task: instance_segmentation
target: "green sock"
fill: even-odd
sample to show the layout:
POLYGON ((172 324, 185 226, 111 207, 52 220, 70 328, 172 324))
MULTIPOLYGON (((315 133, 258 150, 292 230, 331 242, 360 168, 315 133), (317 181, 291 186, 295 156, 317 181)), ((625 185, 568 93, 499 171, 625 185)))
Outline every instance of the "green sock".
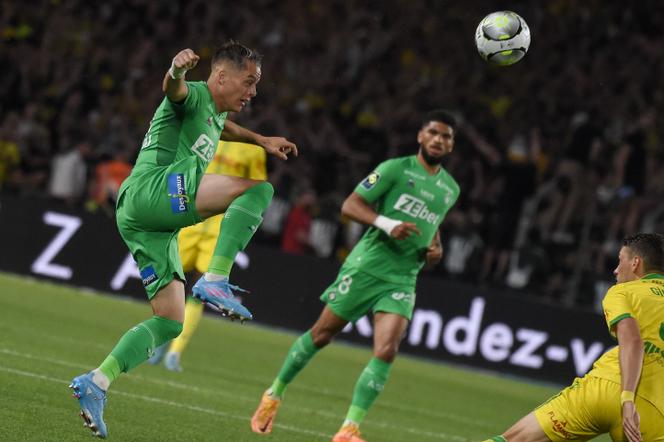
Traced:
POLYGON ((369 409, 375 400, 382 391, 388 378, 391 367, 391 364, 375 357, 369 361, 356 383, 351 404, 346 417, 346 421, 351 421, 356 424, 360 425, 369 409))
POLYGON ((114 380, 120 375, 121 371, 120 366, 117 359, 113 355, 109 354, 99 367, 99 369, 108 379, 110 384, 114 380))
POLYGON ((501 435, 497 436, 495 436, 483 442, 507 442, 507 440, 501 435))
POLYGON ((232 202, 226 211, 221 224, 221 229, 208 270, 211 273, 225 276, 229 275, 235 258, 238 252, 244 249, 262 222, 262 214, 270 203, 274 192, 272 185, 265 181, 250 188, 232 202))
POLYGON ((124 334, 98 369, 112 382, 122 372, 127 372, 148 359, 152 354, 155 348, 178 336, 182 330, 182 323, 158 316, 153 317, 137 325, 124 334))
POLYGON ((311 332, 307 331, 295 341, 289 350, 286 358, 277 377, 274 381, 271 387, 272 394, 278 397, 282 396, 287 386, 295 377, 308 363, 311 359, 319 350, 314 344, 312 339, 311 332))

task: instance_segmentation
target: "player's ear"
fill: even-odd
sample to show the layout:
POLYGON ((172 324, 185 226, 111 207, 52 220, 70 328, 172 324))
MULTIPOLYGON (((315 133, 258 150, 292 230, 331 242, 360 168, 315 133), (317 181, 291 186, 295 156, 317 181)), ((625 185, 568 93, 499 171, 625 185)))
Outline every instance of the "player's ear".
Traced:
POLYGON ((218 85, 223 85, 226 79, 226 72, 224 68, 220 66, 214 69, 213 74, 212 74, 215 81, 218 85))
MULTIPOLYGON (((643 261, 641 257, 637 255, 634 255, 631 265, 631 269, 633 273, 637 273, 637 272, 641 266, 642 267, 643 261)), ((642 268, 640 269, 643 270, 642 268)))
POLYGON ((417 134, 417 140, 418 144, 422 144, 423 140, 423 131, 421 130, 419 130, 417 134))

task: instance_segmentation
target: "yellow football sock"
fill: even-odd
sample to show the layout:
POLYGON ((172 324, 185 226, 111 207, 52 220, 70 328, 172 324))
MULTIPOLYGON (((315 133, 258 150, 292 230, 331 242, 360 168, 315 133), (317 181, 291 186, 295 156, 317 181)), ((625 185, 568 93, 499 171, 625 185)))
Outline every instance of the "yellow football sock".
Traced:
POLYGON ((204 308, 203 304, 198 300, 192 298, 188 298, 185 307, 185 318, 182 333, 177 338, 173 340, 169 348, 169 352, 173 352, 182 353, 188 345, 201 320, 204 308))

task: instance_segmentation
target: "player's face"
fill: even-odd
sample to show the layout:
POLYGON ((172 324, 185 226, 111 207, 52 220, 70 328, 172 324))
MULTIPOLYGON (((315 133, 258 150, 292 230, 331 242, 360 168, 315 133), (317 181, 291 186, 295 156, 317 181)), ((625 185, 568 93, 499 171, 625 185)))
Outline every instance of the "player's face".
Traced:
POLYGON ((621 283, 635 280, 639 278, 635 273, 639 263, 640 258, 636 255, 627 247, 623 246, 620 250, 619 255, 619 261, 617 266, 614 271, 617 283, 621 283))
POLYGON ((448 125, 442 122, 436 121, 431 121, 421 128, 417 136, 417 140, 420 145, 420 153, 424 160, 430 165, 437 165, 441 163, 444 156, 452 152, 454 145, 454 130, 448 125))
POLYGON ((222 111, 232 111, 239 112, 248 104, 253 97, 257 95, 257 85, 260 80, 261 74, 261 67, 252 62, 246 61, 242 69, 228 63, 221 67, 222 71, 218 77, 220 85, 220 99, 222 106, 222 111))

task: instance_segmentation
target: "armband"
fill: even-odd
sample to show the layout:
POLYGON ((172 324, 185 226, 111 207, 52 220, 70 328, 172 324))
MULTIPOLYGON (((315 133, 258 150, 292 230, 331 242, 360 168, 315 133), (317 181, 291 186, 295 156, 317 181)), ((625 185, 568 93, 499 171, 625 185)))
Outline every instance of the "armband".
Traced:
POLYGON ((380 215, 379 214, 375 220, 374 219, 373 225, 377 228, 385 232, 389 236, 394 228, 402 223, 402 221, 393 219, 380 215))
POLYGON ((635 393, 632 391, 622 391, 621 396, 621 405, 629 401, 634 402, 635 397, 635 393))
POLYGON ((172 62, 171 67, 170 67, 168 72, 172 79, 179 79, 183 77, 187 71, 187 69, 185 68, 178 68, 174 66, 174 62, 172 62))

